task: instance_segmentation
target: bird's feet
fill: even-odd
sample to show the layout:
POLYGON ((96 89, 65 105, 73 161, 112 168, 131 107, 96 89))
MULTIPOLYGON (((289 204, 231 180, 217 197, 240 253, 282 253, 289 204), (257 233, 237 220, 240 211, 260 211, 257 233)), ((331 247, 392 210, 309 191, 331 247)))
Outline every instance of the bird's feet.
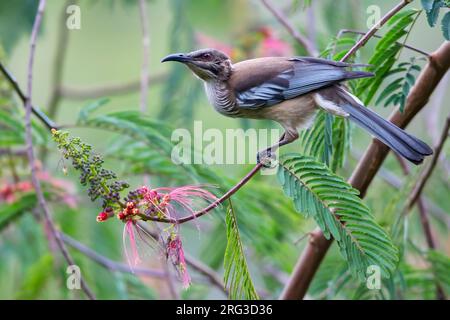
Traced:
POLYGON ((257 162, 258 164, 262 164, 263 167, 268 168, 274 168, 277 164, 276 154, 272 152, 271 148, 264 150, 257 153, 257 162))

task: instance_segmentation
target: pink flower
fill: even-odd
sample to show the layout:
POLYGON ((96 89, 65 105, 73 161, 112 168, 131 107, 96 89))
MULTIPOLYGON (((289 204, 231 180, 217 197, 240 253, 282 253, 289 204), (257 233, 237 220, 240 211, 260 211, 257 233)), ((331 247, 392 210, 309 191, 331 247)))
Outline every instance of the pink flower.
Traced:
POLYGON ((171 261, 176 268, 179 274, 183 284, 183 288, 189 288, 191 281, 191 279, 187 271, 187 267, 185 259, 184 251, 182 245, 180 237, 177 233, 170 233, 167 243, 167 256, 171 261))
MULTIPOLYGON (((123 234, 123 242, 126 258, 131 269, 142 261, 139 252, 140 243, 143 242, 151 246, 153 239, 138 223, 139 220, 145 220, 150 217, 167 218, 175 219, 185 215, 193 214, 204 206, 215 201, 217 198, 210 192, 199 186, 188 185, 179 187, 171 188, 166 187, 153 189, 143 186, 129 193, 126 200, 124 207, 118 212, 117 217, 125 223, 123 234)), ((176 268, 185 288, 189 286, 191 279, 188 273, 182 243, 178 231, 178 225, 174 224, 169 227, 162 230, 168 236, 162 235, 159 237, 163 243, 166 257, 170 259, 172 263, 176 268), (165 243, 163 239, 168 239, 165 243)), ((107 219, 112 209, 107 207, 105 211, 100 213, 97 217, 97 221, 103 221, 107 219)))

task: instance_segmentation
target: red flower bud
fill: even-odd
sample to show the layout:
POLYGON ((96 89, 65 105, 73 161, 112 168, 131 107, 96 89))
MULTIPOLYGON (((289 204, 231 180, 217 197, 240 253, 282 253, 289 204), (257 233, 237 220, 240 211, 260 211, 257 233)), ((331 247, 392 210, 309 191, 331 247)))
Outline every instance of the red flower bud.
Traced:
POLYGON ((97 219, 96 217, 97 222, 101 222, 106 221, 109 217, 108 213, 104 212, 102 212, 98 214, 97 219))

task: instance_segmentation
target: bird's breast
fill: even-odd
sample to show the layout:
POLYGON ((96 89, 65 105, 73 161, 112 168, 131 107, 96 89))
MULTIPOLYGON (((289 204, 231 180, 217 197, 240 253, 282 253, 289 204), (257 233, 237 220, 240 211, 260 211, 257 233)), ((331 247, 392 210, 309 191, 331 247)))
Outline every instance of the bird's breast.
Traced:
POLYGON ((238 108, 236 107, 236 103, 234 97, 232 93, 224 82, 214 81, 205 82, 205 89, 207 97, 211 105, 214 107, 216 111, 224 115, 232 117, 237 117, 239 112, 238 108))

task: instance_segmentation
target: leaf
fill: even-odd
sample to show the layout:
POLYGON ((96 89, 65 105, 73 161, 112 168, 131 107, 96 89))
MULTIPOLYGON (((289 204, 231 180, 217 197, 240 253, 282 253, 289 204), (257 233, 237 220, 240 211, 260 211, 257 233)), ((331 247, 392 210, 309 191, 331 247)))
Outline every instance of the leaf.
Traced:
POLYGON ((449 274, 450 266, 450 258, 447 256, 439 252, 434 250, 430 250, 427 254, 427 260, 431 263, 433 272, 437 281, 439 282, 447 293, 450 294, 450 272, 449 274))
POLYGON ((109 98, 102 98, 100 99, 95 101, 87 105, 80 110, 76 124, 77 123, 78 124, 86 122, 88 118, 92 113, 93 112, 98 109, 102 106, 109 102, 109 98))
POLYGON ((23 214, 27 212, 27 210, 33 208, 36 204, 36 197, 34 193, 29 193, 24 195, 20 198, 10 204, 4 203, 0 206, 0 231, 7 225, 13 221, 18 218, 23 214))
POLYGON ((53 268, 53 256, 49 253, 41 256, 39 260, 35 262, 32 266, 28 268, 19 293, 17 299, 37 299, 44 288, 48 280, 51 279, 54 273, 53 268))
POLYGON ((374 53, 368 62, 372 66, 368 67, 368 71, 375 73, 374 77, 362 79, 358 81, 356 86, 355 95, 361 98, 366 105, 370 104, 371 101, 386 77, 392 74, 402 72, 402 66, 400 65, 396 68, 392 68, 396 61, 399 53, 402 47, 398 42, 402 38, 409 33, 411 24, 412 25, 420 11, 414 10, 405 10, 395 15, 389 22, 390 28, 383 37, 377 44, 374 53))
POLYGON ((448 41, 450 41, 450 11, 448 12, 447 12, 441 22, 442 34, 443 32, 444 38, 448 41))
POLYGON ((238 299, 255 300, 259 298, 251 279, 246 260, 242 243, 240 237, 236 216, 230 199, 230 204, 226 215, 227 237, 227 245, 224 258, 224 283, 229 289, 229 295, 230 299, 238 299))
POLYGON ((398 257, 397 250, 384 230, 376 223, 374 218, 358 196, 359 192, 338 176, 333 173, 323 164, 310 157, 296 154, 290 154, 281 158, 278 173, 278 178, 287 196, 291 197, 296 205, 296 210, 308 217, 313 217, 328 239, 332 236, 338 243, 341 253, 347 262, 353 274, 360 279, 365 279, 365 274, 368 266, 373 265, 379 266, 383 276, 388 278, 396 268, 398 257))
POLYGON ((425 11, 429 11, 431 10, 433 6, 434 0, 421 0, 421 2, 422 6, 425 11))
MULTIPOLYGON (((434 27, 436 25, 439 15, 440 10, 441 8, 444 4, 442 0, 434 0, 433 5, 432 3, 431 9, 427 10, 426 11, 427 18, 428 24, 432 27, 434 27)), ((429 7, 429 5, 426 6, 429 7)))

